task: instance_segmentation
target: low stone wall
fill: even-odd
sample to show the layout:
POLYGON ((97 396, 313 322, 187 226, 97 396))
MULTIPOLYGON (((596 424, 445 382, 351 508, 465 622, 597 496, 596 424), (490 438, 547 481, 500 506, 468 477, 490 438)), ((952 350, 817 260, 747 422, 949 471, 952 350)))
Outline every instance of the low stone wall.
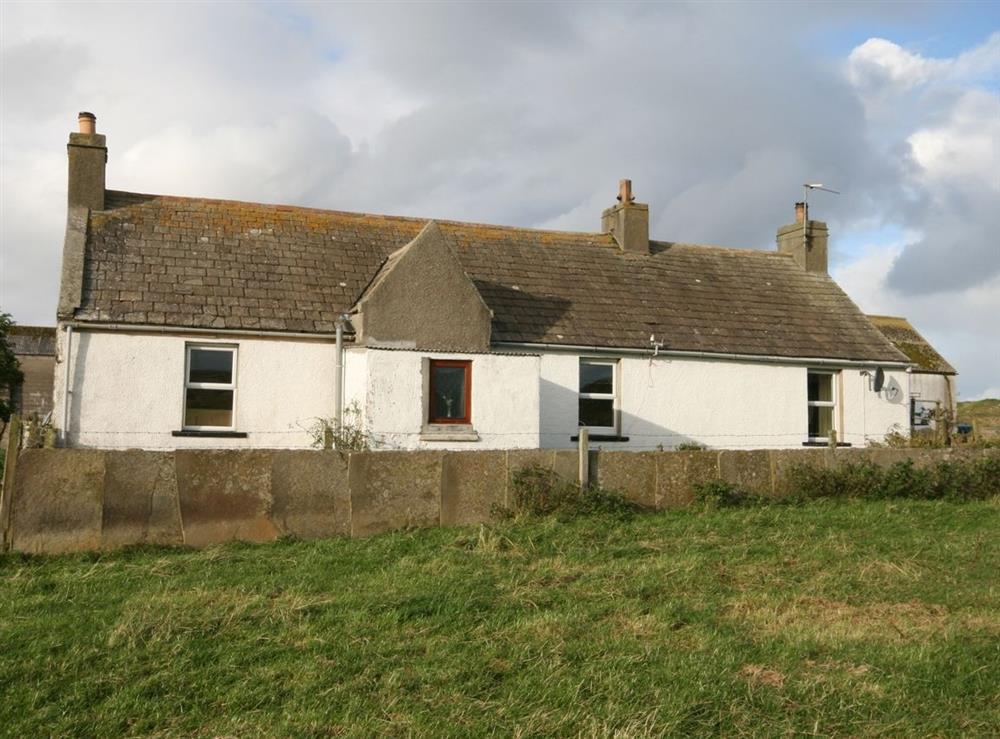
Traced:
MULTIPOLYGON (((0 521, 5 521, 4 549, 32 553, 55 553, 113 548, 132 544, 163 544, 201 547, 230 540, 267 541, 280 537, 366 536, 397 528, 471 524, 488 521, 494 504, 508 505, 511 473, 530 465, 539 465, 574 480, 578 470, 577 452, 542 450, 449 452, 385 452, 342 454, 328 451, 250 450, 107 451, 83 449, 29 449, 18 455, 12 489, 0 501, 0 521)), ((846 450, 639 452, 590 452, 591 479, 604 488, 621 490, 631 499, 655 509, 689 505, 695 483, 720 478, 760 494, 780 497, 787 488, 787 469, 797 463, 832 466, 869 459, 884 466, 909 458, 922 467, 946 459, 998 453, 998 450, 846 450)))

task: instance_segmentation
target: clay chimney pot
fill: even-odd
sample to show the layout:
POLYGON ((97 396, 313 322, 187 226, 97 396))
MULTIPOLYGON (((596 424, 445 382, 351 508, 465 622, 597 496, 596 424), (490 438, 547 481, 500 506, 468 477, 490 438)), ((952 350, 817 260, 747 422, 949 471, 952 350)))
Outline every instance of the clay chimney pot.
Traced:
POLYGON ((92 113, 84 111, 78 114, 79 132, 80 134, 89 135, 94 135, 96 132, 96 116, 92 113))

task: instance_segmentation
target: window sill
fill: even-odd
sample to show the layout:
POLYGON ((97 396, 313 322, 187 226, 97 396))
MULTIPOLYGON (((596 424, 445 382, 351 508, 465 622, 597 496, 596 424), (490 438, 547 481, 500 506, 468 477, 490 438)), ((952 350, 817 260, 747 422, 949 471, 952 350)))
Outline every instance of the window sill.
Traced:
POLYGON ((430 424, 423 429, 420 435, 420 441, 439 442, 477 442, 481 439, 478 434, 471 425, 457 424, 430 424))
MULTIPOLYGON (((590 434, 588 438, 590 442, 627 442, 631 439, 627 436, 612 435, 600 434, 590 434)), ((574 435, 570 437, 570 441, 575 442, 579 441, 579 435, 574 435)))
POLYGON ((246 432, 228 431, 193 430, 176 430, 171 432, 173 437, 215 438, 247 438, 248 434, 246 432))
MULTIPOLYGON (((831 445, 825 441, 807 441, 802 443, 802 447, 828 447, 831 445)), ((837 448, 848 447, 852 447, 851 443, 842 442, 838 442, 836 445, 837 448)))

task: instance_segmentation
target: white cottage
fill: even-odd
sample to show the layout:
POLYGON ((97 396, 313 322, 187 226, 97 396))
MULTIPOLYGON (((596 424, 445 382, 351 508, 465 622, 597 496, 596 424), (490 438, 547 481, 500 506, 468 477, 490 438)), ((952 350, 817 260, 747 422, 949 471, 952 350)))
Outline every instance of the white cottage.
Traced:
POLYGON ((600 233, 559 232, 204 199, 145 195, 105 189, 106 144, 91 114, 83 113, 69 143, 69 207, 59 306, 54 418, 65 445, 110 448, 282 448, 311 446, 320 419, 364 432, 379 449, 563 448, 573 446, 581 427, 605 448, 643 450, 694 443, 717 448, 789 448, 830 443, 860 446, 908 423, 911 391, 908 359, 879 332, 826 273, 827 228, 798 208, 795 222, 778 230, 778 250, 768 252, 649 240, 647 206, 634 202, 628 181, 622 181, 617 203, 603 212, 600 233))
POLYGON ((868 315, 869 320, 878 328, 893 345, 909 358, 912 364, 910 386, 911 390, 910 409, 911 431, 918 432, 937 428, 938 419, 945 418, 954 419, 957 411, 955 381, 957 372, 933 346, 926 340, 906 318, 895 316, 868 315))

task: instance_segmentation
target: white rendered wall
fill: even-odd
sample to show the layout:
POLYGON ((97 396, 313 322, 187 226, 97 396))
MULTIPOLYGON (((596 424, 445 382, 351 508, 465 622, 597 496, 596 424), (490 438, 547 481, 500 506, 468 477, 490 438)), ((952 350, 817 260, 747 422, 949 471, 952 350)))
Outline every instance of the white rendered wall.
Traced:
MULTIPOLYGON (((334 342, 240 337, 225 339, 100 331, 74 330, 71 355, 72 377, 68 443, 73 446, 156 449, 188 448, 310 448, 312 439, 305 429, 319 417, 333 416, 334 342), (249 434, 244 439, 174 437, 170 432, 182 429, 186 344, 237 345, 237 387, 235 405, 235 430, 249 434)), ((63 395, 65 362, 56 365, 54 426, 63 428, 63 395)), ((59 359, 65 357, 65 330, 59 332, 59 359)))
MULTIPOLYGON (((305 429, 319 417, 333 417, 334 342, 262 338, 204 339, 200 337, 76 330, 73 337, 69 445, 108 448, 309 448, 313 440, 305 429), (186 343, 237 344, 236 430, 249 434, 245 439, 172 437, 182 426, 186 343)), ((577 430, 579 354, 550 352, 539 356, 496 354, 454 354, 349 348, 345 351, 344 372, 345 422, 361 422, 380 448, 419 449, 572 448, 577 430), (424 434, 425 358, 469 359, 473 362, 472 419, 479 442, 429 440, 424 434), (352 419, 352 405, 361 413, 352 419)), ((619 359, 619 407, 622 434, 630 441, 594 443, 609 449, 668 449, 689 441, 715 448, 799 448, 807 436, 806 367, 739 361, 633 356, 619 359)), ((840 369, 838 385, 838 438, 855 446, 882 439, 889 430, 908 431, 910 376, 904 371, 886 371, 886 386, 901 389, 893 400, 886 389, 876 395, 858 367, 840 369)), ((65 331, 60 329, 54 391, 54 426, 62 429, 65 331)))
POLYGON ((913 372, 912 377, 912 394, 915 399, 930 402, 938 402, 942 408, 951 409, 953 390, 950 386, 953 381, 953 377, 946 375, 913 372))
POLYGON ((344 353, 344 382, 343 403, 344 411, 343 424, 366 426, 367 421, 366 414, 368 371, 367 352, 366 348, 349 346, 344 353))
MULTIPOLYGON (((807 439, 807 366, 721 360, 627 356, 619 359, 619 407, 621 434, 628 442, 597 442, 593 445, 609 449, 668 449, 689 441, 714 448, 747 449, 770 448, 800 448, 807 439)), ((840 372, 837 427, 839 439, 857 446, 882 438, 896 423, 906 430, 908 421, 907 376, 904 371, 885 373, 902 387, 898 402, 889 402, 883 394, 872 393, 858 368, 843 368, 840 372)), ((574 445, 570 438, 577 433, 579 354, 548 353, 541 357, 541 446, 545 448, 568 448, 574 445)))
POLYGON ((379 448, 410 449, 454 449, 465 450, 486 449, 535 448, 539 447, 539 358, 535 356, 488 354, 466 354, 370 349, 367 353, 367 388, 365 406, 367 429, 379 448), (424 359, 472 360, 471 416, 473 429, 479 436, 479 441, 444 441, 431 439, 425 434, 424 359))
POLYGON ((865 376, 860 368, 846 368, 841 371, 842 394, 841 413, 843 431, 839 433, 839 439, 855 446, 864 446, 871 442, 882 442, 887 433, 894 432, 910 435, 910 409, 909 398, 910 376, 905 370, 885 370, 883 390, 875 394, 871 379, 877 368, 873 365, 865 376))

